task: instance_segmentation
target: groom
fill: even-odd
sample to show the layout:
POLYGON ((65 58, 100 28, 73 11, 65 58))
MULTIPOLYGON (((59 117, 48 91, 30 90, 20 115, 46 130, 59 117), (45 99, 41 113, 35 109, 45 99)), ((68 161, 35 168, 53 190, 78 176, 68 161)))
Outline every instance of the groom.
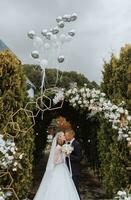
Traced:
MULTIPOLYGON (((80 195, 79 189, 79 185, 80 169, 80 162, 82 158, 82 154, 80 144, 79 144, 77 140, 76 142, 75 136, 75 132, 71 129, 67 130, 65 132, 65 138, 68 144, 70 144, 74 149, 70 155, 71 166, 72 170, 72 178, 73 180, 79 195, 80 195)), ((66 157, 66 160, 68 168, 70 169, 69 166, 69 157, 66 157)))

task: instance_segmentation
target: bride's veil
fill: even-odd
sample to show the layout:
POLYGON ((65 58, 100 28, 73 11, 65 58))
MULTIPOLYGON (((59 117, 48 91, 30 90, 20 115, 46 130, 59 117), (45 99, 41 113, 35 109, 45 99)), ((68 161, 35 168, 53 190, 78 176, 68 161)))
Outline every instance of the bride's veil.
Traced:
POLYGON ((59 135, 59 133, 57 133, 53 140, 51 148, 50 153, 47 164, 46 168, 46 172, 52 171, 54 167, 54 155, 57 142, 57 139, 59 135))
POLYGON ((54 138, 52 144, 50 153, 47 164, 45 173, 43 177, 38 190, 34 199, 34 200, 38 200, 42 199, 44 193, 45 194, 46 194, 48 186, 50 183, 51 178, 52 176, 54 165, 54 158, 55 150, 57 143, 57 139, 60 133, 59 131, 54 138))

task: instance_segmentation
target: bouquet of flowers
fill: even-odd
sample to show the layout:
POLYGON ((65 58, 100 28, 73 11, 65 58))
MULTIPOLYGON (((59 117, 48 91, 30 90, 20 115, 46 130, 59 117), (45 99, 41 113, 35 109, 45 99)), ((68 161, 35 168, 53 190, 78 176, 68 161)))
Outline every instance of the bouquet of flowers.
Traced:
POLYGON ((62 146, 62 150, 65 154, 70 155, 74 149, 71 145, 72 144, 65 144, 62 146))
POLYGON ((117 193, 117 197, 116 195, 115 199, 124 200, 131 200, 131 193, 130 195, 129 191, 123 191, 125 190, 122 191, 118 191, 117 193))

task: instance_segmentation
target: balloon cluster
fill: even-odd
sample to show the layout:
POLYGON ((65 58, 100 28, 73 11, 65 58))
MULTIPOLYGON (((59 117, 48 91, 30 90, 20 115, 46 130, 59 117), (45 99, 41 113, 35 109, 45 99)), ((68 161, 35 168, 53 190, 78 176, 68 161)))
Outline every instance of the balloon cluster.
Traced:
MULTIPOLYGON (((45 70, 46 67, 53 62, 54 63, 62 64, 65 60, 65 59, 64 55, 61 55, 61 49, 64 43, 70 42, 75 35, 76 33, 74 29, 69 30, 66 34, 64 33, 63 32, 64 29, 67 23, 69 23, 73 22, 77 19, 77 15, 76 13, 70 14, 72 15, 67 14, 63 16, 58 16, 56 19, 56 23, 57 23, 55 27, 48 29, 44 29, 41 31, 41 35, 42 37, 36 35, 35 31, 33 30, 29 31, 27 34, 29 38, 33 41, 34 50, 31 53, 32 58, 36 59, 39 63, 41 67, 42 70, 45 70)), ((46 74, 44 73, 43 73, 44 75, 46 74)), ((43 79, 45 78, 44 76, 43 79)))

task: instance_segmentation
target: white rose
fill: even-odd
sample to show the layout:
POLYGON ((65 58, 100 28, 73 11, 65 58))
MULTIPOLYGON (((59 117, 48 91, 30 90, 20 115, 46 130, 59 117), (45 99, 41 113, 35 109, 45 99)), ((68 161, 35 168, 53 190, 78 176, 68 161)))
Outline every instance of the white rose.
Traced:
POLYGON ((90 102, 92 105, 94 103, 94 99, 91 99, 90 102))
POLYGON ((106 96, 105 93, 101 93, 101 96, 105 97, 106 96))
POLYGON ((84 92, 83 97, 84 98, 86 98, 86 94, 84 92))
POLYGON ((75 98, 76 101, 79 100, 79 96, 78 94, 75 98))
POLYGON ((85 100, 82 102, 85 104, 87 104, 87 101, 85 100))
POLYGON ((124 109, 121 107, 119 108, 118 109, 119 114, 120 113, 124 113, 124 109))
POLYGON ((78 104, 82 104, 82 100, 81 102, 79 99, 78 104))
POLYGON ((83 88, 81 88, 80 91, 82 93, 86 90, 83 88))
POLYGON ((16 162, 14 162, 14 166, 17 166, 19 164, 16 162))
POLYGON ((13 168, 12 171, 17 171, 17 168, 13 168))
POLYGON ((131 116, 127 116, 127 120, 130 121, 131 121, 131 116))
POLYGON ((88 93, 86 95, 88 99, 90 97, 90 93, 86 92, 88 93))
POLYGON ((8 158, 9 160, 13 160, 15 158, 13 156, 9 156, 8 158))
POLYGON ((73 106, 74 108, 76 105, 76 103, 74 103, 73 106))
POLYGON ((13 147, 15 147, 15 143, 14 142, 10 145, 13 147))
POLYGON ((19 159, 22 159, 24 154, 22 153, 19 157, 19 159))

